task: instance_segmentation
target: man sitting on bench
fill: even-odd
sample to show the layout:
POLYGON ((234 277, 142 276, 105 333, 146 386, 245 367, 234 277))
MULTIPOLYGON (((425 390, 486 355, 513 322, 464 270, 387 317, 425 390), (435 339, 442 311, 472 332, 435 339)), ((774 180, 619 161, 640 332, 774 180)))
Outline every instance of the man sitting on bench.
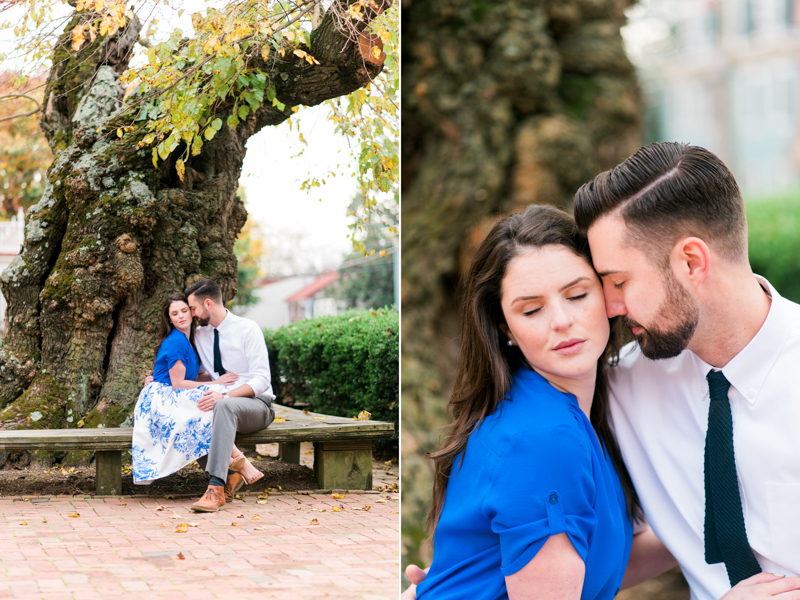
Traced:
POLYGON ((275 418, 272 403, 275 397, 272 391, 268 353, 262 331, 255 322, 236 316, 224 307, 221 291, 215 282, 204 278, 184 291, 193 315, 199 322, 194 334, 194 342, 203 367, 215 379, 227 372, 238 374, 240 386, 227 392, 207 391, 197 405, 203 411, 213 411, 213 429, 208 455, 197 461, 211 477, 206 493, 191 507, 194 512, 214 512, 224 506, 226 498, 231 499, 244 482, 241 473, 228 469, 236 432, 249 433, 267 428, 275 418))

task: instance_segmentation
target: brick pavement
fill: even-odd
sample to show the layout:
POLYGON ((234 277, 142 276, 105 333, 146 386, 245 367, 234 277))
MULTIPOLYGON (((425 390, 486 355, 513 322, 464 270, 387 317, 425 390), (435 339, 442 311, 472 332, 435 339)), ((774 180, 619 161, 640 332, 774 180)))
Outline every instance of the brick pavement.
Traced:
MULTIPOLYGON (((0 498, 0 597, 32 600, 211 599, 243 600, 258 599, 302 600, 316 598, 331 598, 372 600, 397 599, 399 592, 399 494, 395 492, 350 492, 336 499, 331 492, 297 493, 271 492, 266 503, 259 504, 257 495, 248 495, 217 513, 197 514, 188 510, 195 498, 104 497, 66 496, 35 498, 0 498), (185 533, 175 531, 180 524, 190 524, 185 533)), ((376 487, 397 482, 397 466, 375 465, 376 487)))

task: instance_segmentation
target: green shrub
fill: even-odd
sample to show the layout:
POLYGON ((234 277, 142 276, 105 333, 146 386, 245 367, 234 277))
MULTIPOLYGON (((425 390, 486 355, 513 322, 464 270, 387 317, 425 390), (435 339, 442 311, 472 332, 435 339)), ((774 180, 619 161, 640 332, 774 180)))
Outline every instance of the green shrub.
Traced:
POLYGON ((273 389, 279 402, 287 404, 298 402, 311 404, 314 411, 338 416, 355 417, 363 410, 370 412, 374 420, 389 421, 395 423, 395 434, 390 440, 376 440, 376 448, 398 452, 399 382, 399 315, 394 309, 381 309, 376 311, 356 310, 335 316, 305 320, 274 330, 265 330, 265 339, 269 350, 273 389))
POLYGON ((754 272, 765 277, 782 296, 800 304, 800 190, 780 196, 761 199, 753 199, 746 202, 749 234, 749 251, 750 261, 754 272))

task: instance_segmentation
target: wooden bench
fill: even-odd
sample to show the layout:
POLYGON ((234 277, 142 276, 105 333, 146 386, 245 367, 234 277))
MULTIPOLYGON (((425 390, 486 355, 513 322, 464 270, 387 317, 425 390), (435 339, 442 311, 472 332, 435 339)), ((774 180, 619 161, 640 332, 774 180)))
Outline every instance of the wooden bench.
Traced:
MULTIPOLYGON (((319 489, 372 489, 372 440, 391 437, 394 432, 394 423, 366 420, 357 420, 314 413, 309 413, 275 404, 276 417, 286 421, 271 424, 268 429, 246 434, 237 433, 236 444, 244 446, 279 442, 279 459, 300 464, 300 442, 314 442, 314 471, 319 489)), ((121 495, 122 452, 132 448, 132 428, 102 428, 97 429, 23 430, 0 430, 0 450, 38 449, 51 451, 96 450, 96 494, 101 495, 121 495)))

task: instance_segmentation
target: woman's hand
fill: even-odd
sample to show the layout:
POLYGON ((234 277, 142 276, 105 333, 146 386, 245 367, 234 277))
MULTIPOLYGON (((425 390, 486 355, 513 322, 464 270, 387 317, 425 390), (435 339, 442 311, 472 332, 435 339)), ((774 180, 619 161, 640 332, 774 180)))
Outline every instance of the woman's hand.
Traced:
POLYGON ((415 565, 409 565, 404 572, 412 584, 401 594, 401 600, 416 600, 416 586, 426 578, 428 571, 430 567, 424 570, 415 565))
POLYGON ((153 377, 153 371, 151 370, 144 380, 144 384, 145 386, 153 382, 154 378, 153 377))
POLYGON ((230 385, 231 384, 238 380, 239 376, 235 374, 231 373, 226 373, 210 384, 230 385))
POLYGON ((800 577, 793 577, 763 572, 741 581, 719 600, 764 600, 774 598, 781 600, 800 600, 800 577))

